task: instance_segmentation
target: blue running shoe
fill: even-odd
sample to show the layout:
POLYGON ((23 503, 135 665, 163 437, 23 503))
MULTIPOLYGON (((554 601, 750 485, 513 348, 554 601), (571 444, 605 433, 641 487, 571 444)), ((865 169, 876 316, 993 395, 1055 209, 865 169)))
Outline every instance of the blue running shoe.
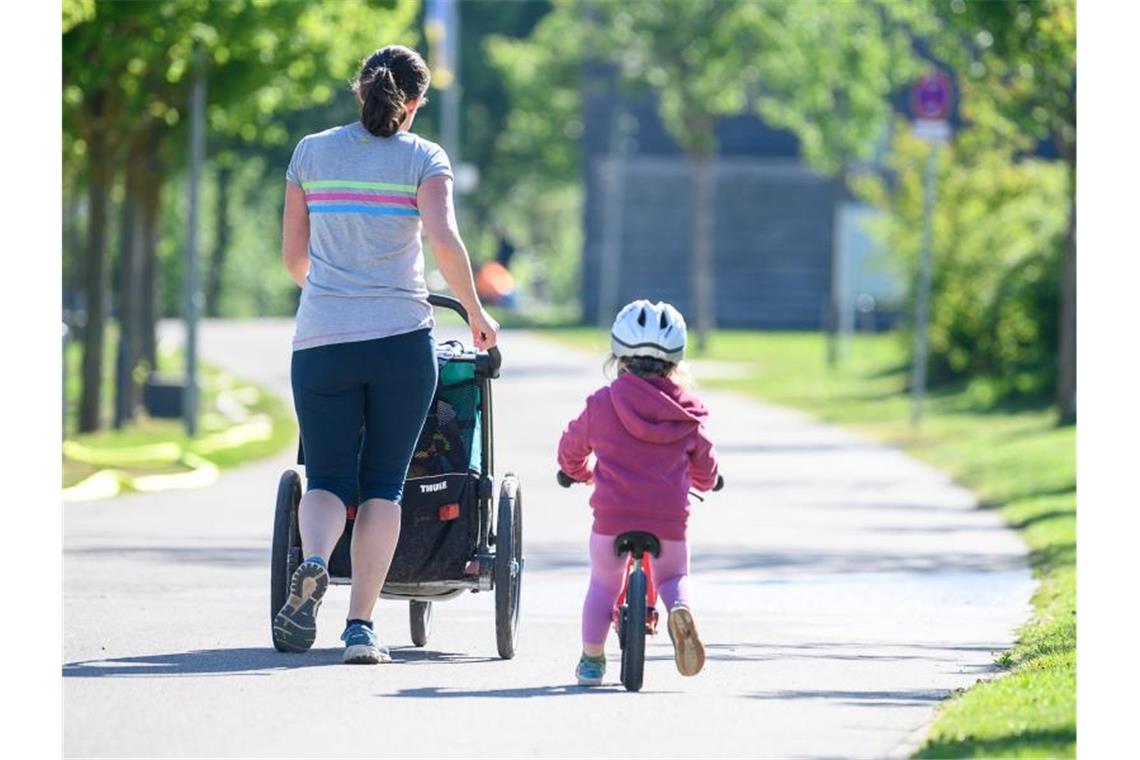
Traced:
POLYGON ((594 657, 589 656, 583 653, 577 666, 575 675, 579 686, 598 686, 602 684, 606 668, 606 661, 604 656, 594 657))
POLYGON ((278 649, 290 652, 304 652, 311 648, 316 636, 316 615, 323 597, 329 585, 329 575, 324 564, 307 560, 299 565, 291 578, 289 598, 275 617, 273 623, 273 637, 278 649))
POLYGON ((379 645, 377 636, 371 628, 360 623, 352 623, 347 626, 341 637, 346 646, 344 653, 343 662, 350 664, 375 664, 391 662, 391 658, 387 648, 379 645))

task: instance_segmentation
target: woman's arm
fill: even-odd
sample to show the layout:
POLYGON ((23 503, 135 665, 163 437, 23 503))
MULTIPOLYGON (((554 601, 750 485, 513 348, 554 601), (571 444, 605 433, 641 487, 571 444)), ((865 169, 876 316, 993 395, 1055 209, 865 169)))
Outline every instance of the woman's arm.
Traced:
POLYGON ((292 278, 299 287, 303 287, 309 268, 309 239, 310 233, 308 209, 303 190, 299 185, 287 181, 286 185, 283 224, 282 254, 285 267, 292 278))
POLYGON ((496 344, 499 324, 485 312, 476 294, 469 256, 459 234, 452 197, 452 179, 445 175, 437 175, 422 181, 417 194, 417 203, 422 219, 424 231, 442 275, 455 296, 467 310, 476 348, 485 349, 496 344))

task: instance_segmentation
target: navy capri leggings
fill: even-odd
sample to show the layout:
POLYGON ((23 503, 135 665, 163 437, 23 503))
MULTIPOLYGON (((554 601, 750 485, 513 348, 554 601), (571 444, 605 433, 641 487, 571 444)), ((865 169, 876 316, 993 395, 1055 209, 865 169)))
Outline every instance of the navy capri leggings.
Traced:
POLYGON ((291 376, 295 408, 299 420, 307 479, 307 490, 319 489, 333 493, 346 505, 355 505, 375 497, 399 503, 410 462, 436 388, 438 371, 433 337, 430 328, 368 341, 333 344, 294 351, 292 357, 291 376))

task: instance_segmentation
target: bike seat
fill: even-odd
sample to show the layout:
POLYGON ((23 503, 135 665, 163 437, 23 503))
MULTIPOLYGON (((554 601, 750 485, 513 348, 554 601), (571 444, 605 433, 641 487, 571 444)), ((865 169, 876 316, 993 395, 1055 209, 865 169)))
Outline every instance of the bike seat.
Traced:
POLYGON ((659 539, 653 534, 643 531, 628 531, 617 536, 614 543, 615 552, 619 557, 629 552, 638 558, 647 552, 655 557, 659 557, 661 549, 659 539))

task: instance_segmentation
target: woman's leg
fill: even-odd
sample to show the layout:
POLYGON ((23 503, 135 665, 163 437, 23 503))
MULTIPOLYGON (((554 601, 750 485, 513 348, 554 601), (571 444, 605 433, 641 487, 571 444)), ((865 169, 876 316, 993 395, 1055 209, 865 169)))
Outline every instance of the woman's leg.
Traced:
POLYGON ((589 553, 591 564, 590 582, 583 605, 581 633, 584 653, 592 657, 603 655, 605 642, 612 623, 612 611, 623 582, 626 558, 615 554, 613 546, 615 537, 591 532, 589 543, 589 553))
POLYGON ((363 412, 363 390, 350 376, 351 361, 345 361, 345 349, 334 346, 294 352, 292 364, 292 381, 295 405, 302 432, 308 488, 299 505, 298 525, 306 561, 300 563, 291 577, 287 600, 275 616, 273 622, 275 646, 286 651, 305 652, 313 645, 316 635, 316 616, 329 583, 328 560, 345 526, 345 503, 354 497, 356 486, 356 455, 363 412))
POLYGON ((353 572, 349 619, 369 620, 388 571, 398 541, 401 519, 400 503, 408 467, 436 389, 437 369, 434 342, 428 330, 381 339, 368 356, 369 380, 365 393, 365 433, 360 462, 360 483, 362 503, 356 517, 351 550, 353 572))
POLYGON ((348 619, 371 620, 374 607, 391 563, 399 535, 401 520, 400 506, 389 500, 374 498, 364 502, 357 510, 351 544, 352 581, 348 619))
POLYGON ((306 559, 315 555, 327 564, 331 555, 345 528, 346 520, 346 508, 341 499, 331 492, 326 490, 316 489, 307 491, 302 497, 298 509, 298 527, 304 552, 306 559))
POLYGON ((300 425, 305 461, 307 489, 299 504, 298 527, 305 557, 319 556, 326 564, 344 530, 346 519, 346 504, 353 503, 356 497, 361 427, 364 421, 365 399, 363 386, 355 375, 354 345, 338 344, 294 352, 292 360, 292 383, 295 408, 300 425))
POLYGON ((660 557, 650 557, 658 592, 669 611, 678 604, 691 607, 688 576, 689 570, 689 548, 686 540, 660 540, 661 548, 660 557))

